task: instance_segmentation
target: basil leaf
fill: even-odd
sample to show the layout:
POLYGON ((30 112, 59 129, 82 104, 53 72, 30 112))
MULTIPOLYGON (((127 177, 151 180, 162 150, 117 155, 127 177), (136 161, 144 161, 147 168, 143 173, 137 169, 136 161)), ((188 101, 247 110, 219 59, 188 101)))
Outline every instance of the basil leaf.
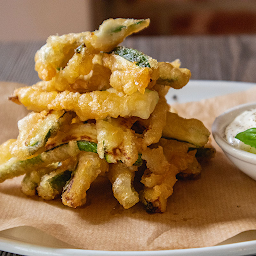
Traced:
POLYGON ((252 147, 256 148, 256 128, 250 128, 243 132, 238 133, 235 137, 235 138, 252 147))

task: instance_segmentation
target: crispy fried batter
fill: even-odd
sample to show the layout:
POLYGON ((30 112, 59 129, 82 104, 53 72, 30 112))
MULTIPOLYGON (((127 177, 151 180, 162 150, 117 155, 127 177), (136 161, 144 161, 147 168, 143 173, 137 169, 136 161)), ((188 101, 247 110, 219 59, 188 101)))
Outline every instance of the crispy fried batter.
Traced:
POLYGON ((143 29, 149 25, 149 19, 144 20, 124 19, 108 19, 102 23, 98 30, 91 32, 84 32, 76 34, 72 33, 60 36, 50 36, 47 41, 47 43, 38 50, 35 56, 35 69, 38 73, 39 77, 43 80, 48 81, 52 79, 56 74, 60 70, 65 68, 68 62, 77 51, 74 50, 81 45, 85 45, 91 53, 97 53, 101 51, 109 52, 116 46, 123 41, 126 37, 143 29))
POLYGON ((16 142, 16 139, 10 139, 8 140, 2 144, 0 146, 0 164, 2 164, 9 160, 9 159, 13 157, 12 152, 12 150, 16 142))
POLYGON ((28 196, 32 196, 36 195, 37 191, 38 190, 36 190, 40 182, 42 177, 47 174, 55 170, 58 166, 57 162, 53 164, 50 164, 50 165, 43 168, 39 168, 38 170, 34 170, 26 174, 23 179, 21 183, 21 189, 24 194, 28 196))
POLYGON ((90 33, 86 38, 85 42, 88 48, 93 52, 97 52, 101 51, 108 52, 110 51, 124 40, 128 36, 132 34, 140 31, 149 26, 150 20, 148 19, 134 20, 136 19, 125 19, 119 18, 117 19, 110 19, 106 20, 100 25, 99 30, 90 33))
POLYGON ((152 59, 151 58, 151 63, 152 67, 140 67, 134 62, 129 61, 124 58, 113 53, 111 54, 107 54, 105 53, 102 58, 103 66, 109 68, 111 71, 110 81, 110 85, 117 90, 129 95, 137 91, 144 93, 145 90, 149 85, 152 79, 158 71, 157 61, 152 59))
POLYGON ((62 193, 62 200, 63 204, 68 206, 74 208, 81 206, 86 203, 86 193, 90 186, 93 181, 97 178, 100 173, 104 173, 108 171, 108 164, 104 159, 100 159, 96 153, 88 152, 81 152, 79 156, 78 164, 77 168, 74 173, 74 176, 69 183, 65 189, 64 193, 62 193))
POLYGON ((107 162, 112 163, 116 163, 120 161, 128 166, 132 166, 136 162, 138 158, 138 152, 136 140, 137 139, 133 131, 120 124, 119 120, 111 119, 110 118, 106 120, 96 120, 97 136, 98 144, 97 151, 101 159, 106 158, 107 162))
POLYGON ((169 108, 165 98, 161 96, 154 110, 148 119, 139 121, 146 127, 146 128, 144 132, 143 145, 144 143, 143 147, 148 146, 152 144, 157 143, 162 136, 162 131, 166 124, 166 115, 169 108))
POLYGON ((104 91, 95 91, 83 94, 70 92, 66 91, 59 93, 55 91, 50 92, 46 92, 34 87, 24 87, 15 90, 15 96, 18 96, 19 100, 27 109, 35 111, 51 110, 59 110, 74 111, 83 122, 89 119, 105 119, 107 116, 116 117, 120 116, 125 117, 136 116, 146 120, 154 110, 159 98, 157 92, 148 90, 143 94, 136 92, 131 95, 125 95, 112 89, 104 91))
POLYGON ((173 191, 173 187, 177 180, 176 176, 178 172, 178 168, 174 165, 168 162, 164 154, 163 149, 160 145, 158 148, 152 149, 148 148, 142 153, 142 157, 145 161, 148 169, 142 177, 141 181, 145 186, 144 190, 141 193, 141 200, 146 207, 147 211, 152 212, 164 212, 166 209, 167 201, 168 197, 172 195, 173 191))
POLYGON ((185 141, 200 147, 204 146, 208 141, 209 139, 210 133, 209 131, 200 120, 192 118, 193 119, 186 119, 181 117, 176 113, 168 112, 167 114, 166 125, 163 129, 163 137, 167 138, 176 139, 181 141, 185 141))
POLYGON ((139 194, 135 190, 132 183, 133 183, 135 172, 137 171, 138 167, 134 166, 128 168, 125 164, 119 163, 115 164, 110 164, 110 166, 109 171, 107 175, 109 179, 112 184, 112 188, 114 196, 125 209, 131 208, 133 206, 137 203, 139 202, 139 194))
POLYGON ((160 62, 137 50, 118 45, 128 36, 149 26, 149 19, 136 20, 132 19, 108 19, 95 31, 49 37, 45 45, 38 50, 35 57, 35 69, 42 80, 31 86, 16 89, 13 96, 8 98, 15 103, 34 111, 18 122, 19 134, 17 140, 10 140, 0 146, 0 183, 10 178, 25 174, 21 186, 24 193, 31 196, 37 194, 47 201, 61 196, 63 205, 75 208, 85 204, 88 190, 99 175, 106 175, 112 184, 113 195, 124 208, 128 209, 140 201, 144 204, 148 212, 165 212, 167 205, 167 199, 172 195, 174 186, 178 179, 194 179, 201 176, 201 161, 208 160, 214 156, 215 150, 209 143, 210 133, 200 120, 192 119, 184 119, 176 113, 167 112, 170 108, 165 98, 169 88, 180 89, 188 83, 191 73, 187 68, 180 68, 179 59, 172 62, 160 62), (134 178, 139 184, 136 191, 133 185, 134 178))
POLYGON ((71 123, 72 115, 69 113, 67 113, 63 110, 60 111, 44 111, 37 113, 32 112, 18 122, 19 134, 17 140, 14 145, 12 149, 12 154, 20 159, 25 159, 29 157, 37 152, 44 147, 46 143, 51 136, 55 135, 62 125, 71 123))
POLYGON ((74 54, 75 49, 84 42, 84 38, 89 32, 85 32, 80 34, 71 33, 66 35, 60 36, 51 36, 47 39, 47 43, 38 50, 35 56, 35 69, 38 73, 39 77, 43 80, 48 81, 52 79, 56 74, 57 70, 65 67, 69 60, 74 54))
POLYGON ((40 180, 40 182, 37 187, 36 189, 38 193, 39 196, 45 200, 51 200, 55 198, 60 195, 61 195, 63 188, 68 181, 71 177, 72 173, 75 169, 77 164, 77 159, 78 158, 74 157, 66 160, 60 163, 59 166, 52 171, 44 174, 40 180))
POLYGON ((164 62, 160 62, 158 63, 159 71, 159 77, 157 81, 158 84, 169 86, 175 89, 180 89, 186 85, 189 81, 191 74, 190 70, 189 70, 185 68, 179 68, 180 64, 178 60, 177 61, 172 63, 164 62))
POLYGON ((62 144, 67 143, 70 141, 78 141, 83 140, 97 143, 97 136, 96 125, 92 123, 83 123, 79 122, 81 123, 73 123, 69 125, 63 125, 59 131, 57 132, 56 136, 50 137, 45 146, 45 150, 49 150, 62 144))

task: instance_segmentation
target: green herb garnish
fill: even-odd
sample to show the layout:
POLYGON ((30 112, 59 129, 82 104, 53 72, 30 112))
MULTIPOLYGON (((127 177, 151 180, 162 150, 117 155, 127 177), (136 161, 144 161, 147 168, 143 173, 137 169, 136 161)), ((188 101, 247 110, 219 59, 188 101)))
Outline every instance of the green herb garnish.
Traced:
POLYGON ((234 137, 237 139, 241 141, 245 144, 250 146, 256 148, 256 128, 251 128, 239 133, 234 137))

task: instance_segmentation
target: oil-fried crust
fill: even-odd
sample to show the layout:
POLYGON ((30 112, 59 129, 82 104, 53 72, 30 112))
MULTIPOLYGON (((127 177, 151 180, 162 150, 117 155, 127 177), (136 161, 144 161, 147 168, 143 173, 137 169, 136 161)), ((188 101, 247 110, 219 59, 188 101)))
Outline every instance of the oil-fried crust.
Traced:
POLYGON ((170 111, 165 97, 170 87, 180 89, 188 83, 191 73, 187 68, 180 68, 179 59, 172 62, 160 62, 136 50, 118 45, 128 36, 149 26, 149 19, 136 20, 132 19, 108 19, 95 31, 49 37, 45 45, 37 51, 35 58, 35 69, 42 80, 34 85, 16 89, 13 96, 8 98, 15 103, 24 105, 28 110, 34 111, 19 122, 19 135, 17 140, 10 140, 0 146, 0 182, 21 175, 25 174, 21 186, 24 193, 28 195, 38 195, 47 201, 61 196, 63 205, 75 208, 86 204, 87 190, 100 174, 106 176, 112 184, 112 191, 115 198, 125 209, 129 209, 140 201, 144 204, 147 212, 158 213, 166 211, 168 198, 172 195, 174 186, 178 179, 194 179, 200 177, 202 167, 200 163, 213 157, 216 150, 208 145, 210 133, 200 120, 194 119, 185 119, 170 111))
POLYGON ((58 93, 56 91, 46 92, 34 87, 25 87, 16 89, 14 95, 18 97, 19 101, 29 110, 37 111, 50 110, 59 110, 74 111, 81 120, 84 121, 91 119, 103 119, 109 116, 116 118, 119 116, 126 117, 136 116, 146 120, 153 111, 158 101, 159 97, 157 92, 148 90, 143 94, 137 92, 130 95, 125 95, 114 90, 98 91, 83 94, 66 91, 58 93))

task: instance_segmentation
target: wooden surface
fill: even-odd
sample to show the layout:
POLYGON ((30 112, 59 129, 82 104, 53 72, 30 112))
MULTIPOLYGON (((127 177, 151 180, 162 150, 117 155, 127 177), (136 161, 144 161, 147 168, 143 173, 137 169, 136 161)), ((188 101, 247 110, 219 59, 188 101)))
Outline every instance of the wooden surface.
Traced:
MULTIPOLYGON (((220 80, 233 81, 256 82, 256 36, 223 36, 215 37, 211 36, 189 37, 133 37, 126 39, 123 45, 137 49, 160 61, 172 61, 178 58, 182 61, 182 66, 190 69, 192 73, 192 80, 220 80)), ((0 81, 10 81, 28 84, 29 85, 36 83, 39 79, 34 69, 34 56, 36 52, 45 42, 11 42, 7 43, 0 42, 0 81)), ((0 251, 0 256, 10 256, 15 254, 0 251)))
MULTIPOLYGON (((178 58, 181 60, 182 66, 190 69, 192 73, 192 79, 197 80, 224 80, 233 81, 256 82, 256 36, 245 36, 223 36, 173 37, 137 37, 127 38, 123 44, 130 47, 137 49, 151 56, 159 61, 171 61, 178 58)), ((0 42, 0 81, 11 81, 23 83, 31 85, 39 80, 37 74, 34 70, 34 56, 36 52, 45 42, 13 42, 7 43, 0 42)))

